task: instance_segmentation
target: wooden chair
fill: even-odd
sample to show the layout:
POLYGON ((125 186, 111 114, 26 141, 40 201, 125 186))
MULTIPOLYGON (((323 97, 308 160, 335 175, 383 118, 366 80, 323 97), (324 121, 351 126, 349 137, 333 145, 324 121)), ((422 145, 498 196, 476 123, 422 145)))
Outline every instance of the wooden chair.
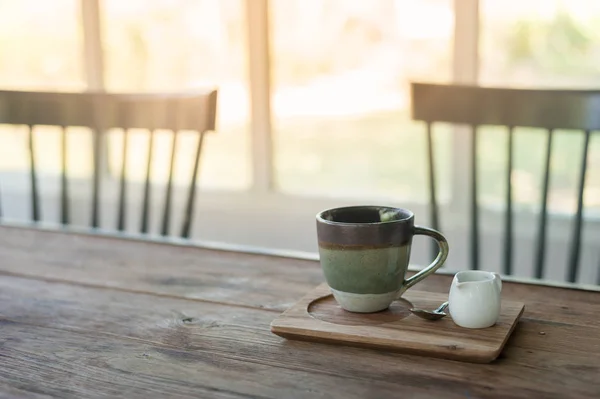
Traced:
POLYGON ((513 206, 511 179, 513 164, 513 139, 515 127, 530 127, 546 129, 548 136, 545 158, 539 224, 537 230, 537 240, 534 277, 541 279, 543 275, 547 228, 547 209, 553 129, 574 129, 584 135, 581 166, 579 171, 577 206, 571 240, 567 276, 568 282, 575 282, 579 265, 583 209, 583 200, 589 143, 592 132, 600 130, 600 90, 542 90, 491 88, 473 86, 432 84, 412 82, 411 86, 412 106, 412 119, 426 122, 427 132, 429 200, 433 228, 439 229, 439 220, 434 168, 432 132, 431 127, 433 122, 444 122, 471 126, 472 151, 470 157, 471 170, 470 185, 470 268, 479 269, 479 239, 477 173, 477 127, 483 125, 507 125, 509 132, 506 153, 508 167, 506 173, 507 194, 505 199, 506 209, 504 227, 504 247, 503 272, 508 275, 512 274, 513 206))
MULTIPOLYGON (((30 177, 31 191, 31 217, 34 222, 41 221, 40 204, 32 129, 36 125, 62 126, 62 144, 61 202, 60 216, 62 224, 68 225, 70 220, 66 154, 66 127, 78 126, 91 128, 94 136, 94 160, 91 228, 99 228, 99 198, 101 187, 101 139, 110 128, 122 128, 125 133, 123 137, 123 162, 120 177, 118 216, 118 230, 123 231, 125 227, 126 209, 126 163, 129 129, 140 128, 151 131, 144 189, 140 233, 148 233, 149 225, 152 153, 154 130, 165 129, 173 131, 173 135, 168 182, 166 186, 164 211, 162 217, 162 235, 168 235, 171 213, 173 170, 177 137, 180 130, 192 130, 198 132, 199 136, 181 231, 181 237, 189 238, 195 199, 197 174, 205 133, 215 128, 217 90, 177 94, 147 94, 79 93, 0 91, 0 124, 27 125, 29 129, 30 177)), ((0 201, 0 218, 2 213, 0 201)))

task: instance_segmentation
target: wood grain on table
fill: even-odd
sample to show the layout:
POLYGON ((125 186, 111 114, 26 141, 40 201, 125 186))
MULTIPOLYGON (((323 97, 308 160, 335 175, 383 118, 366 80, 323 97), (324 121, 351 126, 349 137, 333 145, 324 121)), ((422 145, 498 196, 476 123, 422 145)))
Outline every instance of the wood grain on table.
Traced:
MULTIPOLYGON (((357 348, 287 340, 270 333, 270 321, 324 280, 317 262, 110 238, 16 228, 0 227, 0 397, 48 397, 75 398, 104 396, 115 397, 285 398, 302 397, 387 398, 391 397, 472 398, 591 398, 600 397, 600 322, 597 317, 600 293, 512 283, 504 283, 503 297, 527 303, 524 315, 496 362, 482 365, 357 348)), ((435 292, 447 292, 451 277, 438 275, 426 279, 420 286, 435 292)))

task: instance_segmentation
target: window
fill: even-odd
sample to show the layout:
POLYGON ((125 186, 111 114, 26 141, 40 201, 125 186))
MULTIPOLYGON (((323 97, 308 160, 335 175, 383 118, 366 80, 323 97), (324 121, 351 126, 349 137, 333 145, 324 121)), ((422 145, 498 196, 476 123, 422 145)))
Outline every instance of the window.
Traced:
POLYGON ((586 0, 481 0, 480 69, 480 82, 487 85, 580 88, 597 87, 600 83, 600 31, 597 26, 600 19, 600 3, 586 0))
MULTIPOLYGON (((271 2, 271 27, 272 56, 275 175, 278 189, 290 194, 369 198, 391 198, 409 200, 422 200, 426 197, 425 172, 426 159, 424 125, 410 121, 409 80, 447 81, 451 80, 451 55, 454 18, 451 1, 404 1, 384 0, 373 2, 350 0, 309 1, 291 0, 276 0, 271 2)), ((436 134, 442 194, 448 195, 449 133, 439 130, 436 134)))
MULTIPOLYGON (((86 89, 82 55, 83 36, 80 23, 79 0, 60 0, 50 1, 24 0, 22 1, 0 1, 0 88, 8 90, 32 90, 80 91, 86 89)), ((28 175, 29 161, 27 130, 21 126, 0 125, 0 181, 2 185, 5 216, 14 219, 27 219, 29 209, 21 205, 25 202, 16 193, 28 193, 29 185, 28 175)), ((59 128, 38 125, 34 130, 36 161, 42 176, 49 177, 56 177, 60 170, 59 151, 59 128)), ((72 153, 69 160, 70 164, 79 166, 74 174, 89 176, 85 155, 81 153, 72 153)), ((74 136, 73 144, 89 145, 89 135, 74 136)), ((52 184, 43 184, 40 188, 45 194, 52 184)))
MULTIPOLYGON (((175 0, 110 0, 0 1, 0 86, 38 90, 85 90, 90 78, 83 75, 83 27, 100 20, 104 65, 97 65, 108 91, 179 91, 217 84, 219 91, 217 132, 207 136, 199 183, 203 188, 195 238, 290 250, 315 251, 313 214, 326 207, 368 201, 403 205, 416 211, 418 223, 428 224, 425 125, 410 120, 409 81, 459 82, 492 86, 598 87, 600 75, 600 3, 588 0, 175 0), (265 99, 259 112, 250 113, 250 98, 265 99), (93 5, 92 11, 83 18, 82 4, 93 5)), ((442 229, 453 244, 449 263, 454 270, 468 265, 468 239, 463 215, 469 211, 467 137, 460 129, 438 123, 433 127, 442 229)), ((561 280, 575 205, 583 134, 556 130, 553 145, 549 206, 551 217, 547 258, 555 262, 548 277, 561 280)), ((524 265, 532 263, 547 132, 518 128, 515 138, 513 182, 516 217, 515 259, 524 265)), ((482 209, 482 259, 488 269, 499 271, 506 162, 506 130, 495 127, 482 127, 479 137, 479 198, 482 209)), ((579 281, 596 279, 598 222, 600 214, 600 136, 595 132, 589 147, 583 242, 579 281)), ((17 173, 27 191, 27 136, 16 129, 0 138, 0 160, 2 191, 17 173)), ((144 176, 147 135, 133 133, 127 177, 142 181, 144 176)), ((169 132, 158 132, 153 178, 165 181, 171 140, 169 132)), ((109 167, 118 175, 120 168, 121 131, 109 134, 109 167)), ((90 152, 78 151, 69 155, 73 174, 89 175, 90 152)), ((58 148, 58 131, 36 134, 36 149, 58 148)), ((190 163, 193 135, 184 135, 178 145, 178 159, 182 165, 190 163)), ((429 261, 429 245, 416 239, 413 260, 421 265, 429 261)), ((70 148, 91 147, 90 134, 69 134, 70 148)), ((57 157, 44 156, 37 161, 42 174, 58 170, 57 157)), ((175 165, 176 179, 188 183, 184 168, 175 165)), ((524 267, 516 274, 531 275, 524 267)), ((12 204, 23 207, 16 196, 12 204)))
MULTIPOLYGON (((217 132, 207 135, 204 148, 199 183, 203 188, 236 190, 248 188, 251 182, 248 125, 247 48, 244 8, 243 0, 175 0, 157 1, 135 0, 103 0, 101 4, 103 27, 103 43, 106 65, 105 69, 106 89, 110 91, 177 91, 218 85, 219 92, 218 103, 217 132)), ((178 144, 177 162, 182 165, 189 165, 193 154, 191 142, 196 137, 183 135, 178 144)), ((118 168, 120 164, 119 154, 120 138, 117 133, 111 137, 110 153, 112 166, 118 168)), ((161 151, 155 164, 164 166, 157 169, 156 179, 166 179, 169 151, 161 151)), ((157 138, 157 147, 168 148, 170 144, 170 134, 164 133, 157 138)), ((131 171, 133 178, 144 179, 145 165, 131 171)), ((139 154, 147 153, 142 147, 148 143, 140 135, 136 141, 139 154)), ((177 173, 177 180, 187 181, 187 176, 177 173)))
MULTIPOLYGON (((527 87, 576 88, 600 88, 600 31, 597 26, 600 19, 600 3, 583 0, 534 0, 530 1, 508 0, 481 0, 480 69, 480 83, 484 85, 527 87)), ((558 213, 575 213, 577 197, 576 193, 581 163, 583 139, 583 132, 557 131, 554 132, 549 200, 549 210, 558 213)), ((512 177, 516 201, 524 206, 537 207, 540 199, 547 133, 536 129, 517 129, 515 140, 515 169, 512 177)), ((506 132, 496 129, 482 129, 481 157, 486 160, 482 177, 482 190, 486 199, 490 203, 501 201, 504 189, 505 154, 494 150, 499 147, 506 148, 506 132)), ((584 201, 588 215, 600 215, 600 136, 592 136, 588 156, 587 183, 584 201)))
POLYGON ((80 25, 78 0, 57 0, 50 2, 31 0, 22 1, 0 1, 0 86, 6 89, 35 90, 83 90, 85 86, 81 53, 82 37, 80 25))

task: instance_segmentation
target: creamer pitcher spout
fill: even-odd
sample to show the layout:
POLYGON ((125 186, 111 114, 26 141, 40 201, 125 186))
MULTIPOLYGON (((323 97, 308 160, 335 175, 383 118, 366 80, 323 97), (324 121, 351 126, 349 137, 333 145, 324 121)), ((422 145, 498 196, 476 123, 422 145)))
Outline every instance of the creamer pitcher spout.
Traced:
POLYGON ((463 279, 461 274, 456 274, 454 280, 455 280, 453 284, 457 289, 462 290, 467 285, 465 281, 463 279))

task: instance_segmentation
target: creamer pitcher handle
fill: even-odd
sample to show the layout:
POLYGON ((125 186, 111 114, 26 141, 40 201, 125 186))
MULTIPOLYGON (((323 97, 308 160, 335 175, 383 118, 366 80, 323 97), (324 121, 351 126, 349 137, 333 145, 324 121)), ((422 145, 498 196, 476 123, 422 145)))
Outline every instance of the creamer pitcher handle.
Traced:
POLYGON ((442 234, 435 230, 429 228, 418 226, 414 226, 414 235, 426 235, 431 237, 437 241, 440 249, 439 253, 433 262, 428 266, 411 277, 405 280, 399 293, 399 297, 407 290, 434 272, 443 265, 447 258, 449 253, 449 248, 447 240, 442 234))

